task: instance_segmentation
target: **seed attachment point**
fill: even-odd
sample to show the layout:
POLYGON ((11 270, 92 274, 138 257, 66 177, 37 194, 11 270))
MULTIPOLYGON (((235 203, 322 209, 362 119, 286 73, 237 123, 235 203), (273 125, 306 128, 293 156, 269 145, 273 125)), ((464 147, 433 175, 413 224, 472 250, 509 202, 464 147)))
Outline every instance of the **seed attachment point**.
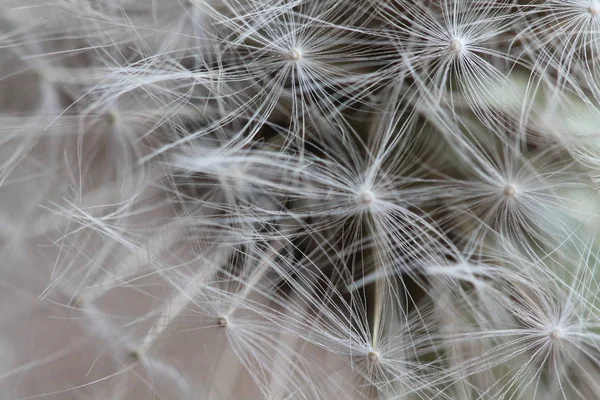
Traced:
POLYGON ((465 49, 466 45, 464 41, 463 40, 459 38, 454 38, 450 43, 449 47, 450 51, 460 55, 465 49))
POLYGON ((300 49, 296 48, 291 48, 288 53, 287 56, 287 58, 291 61, 299 61, 302 57, 302 52, 300 49))
POLYGON ((379 362, 380 358, 380 354, 378 352, 374 351, 370 351, 367 355, 367 358, 369 362, 373 364, 379 362))
POLYGON ((144 358, 144 353, 142 349, 133 349, 135 350, 130 350, 127 355, 130 361, 136 363, 140 361, 144 358))
POLYGON ((562 333, 560 328, 559 327, 555 327, 555 328, 551 330, 550 335, 551 340, 554 341, 560 339, 562 333))
POLYGON ((517 192, 517 187, 513 184, 507 184, 504 189, 503 192, 504 196, 508 198, 513 198, 516 196, 517 192))
POLYGON ((119 116, 118 112, 114 110, 111 110, 107 112, 106 117, 109 124, 113 125, 117 123, 120 117, 119 116))
POLYGON ((357 204, 367 206, 371 205, 374 201, 375 197, 373 193, 367 190, 358 194, 357 193, 356 200, 357 204))
POLYGON ((216 322, 218 326, 223 328, 228 326, 229 323, 227 317, 219 317, 216 322))
POLYGON ((600 3, 596 2, 594 2, 590 4, 587 11, 592 17, 596 17, 600 16, 600 3))

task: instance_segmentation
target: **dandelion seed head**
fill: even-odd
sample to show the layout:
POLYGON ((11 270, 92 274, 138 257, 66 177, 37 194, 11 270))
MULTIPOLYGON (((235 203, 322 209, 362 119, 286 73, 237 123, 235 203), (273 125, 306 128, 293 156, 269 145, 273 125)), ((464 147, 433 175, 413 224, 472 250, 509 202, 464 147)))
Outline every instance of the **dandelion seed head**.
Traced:
MULTIPOLYGON (((47 182, 49 199, 38 196, 23 208, 48 212, 51 223, 37 224, 38 211, 24 220, 36 222, 34 230, 17 229, 24 250, 48 236, 57 245, 40 247, 52 278, 43 298, 65 285, 69 296, 58 295, 85 317, 84 338, 94 340, 92 351, 104 348, 126 363, 144 382, 165 382, 150 391, 158 397, 289 398, 428 398, 438 393, 447 398, 547 397, 552 390, 572 385, 561 373, 579 374, 579 356, 595 372, 600 363, 593 350, 599 317, 596 312, 596 236, 575 272, 564 238, 584 236, 579 221, 591 212, 578 206, 580 197, 562 192, 565 181, 571 191, 583 167, 572 146, 544 140, 545 131, 589 130, 578 123, 599 99, 593 24, 600 20, 600 0, 551 0, 540 2, 443 0, 438 2, 390 1, 166 1, 158 9, 140 0, 126 0, 76 7, 63 17, 34 19, 31 26, 5 28, 5 44, 28 62, 5 74, 13 78, 32 68, 39 72, 45 100, 34 113, 11 116, 2 111, 3 143, 16 144, 17 155, 7 148, 0 164, 0 182, 24 182, 23 195, 31 190, 26 174, 45 180, 47 171, 66 173, 47 182), (73 26, 58 26, 71 15, 76 16, 73 26), (206 345, 207 339, 220 341, 226 347, 206 345), (330 355, 341 363, 319 362, 330 355), (444 360, 429 359, 441 351, 444 360), (50 171, 45 160, 58 163, 50 171), (551 129, 542 120, 551 115, 551 129)), ((0 213, 0 233, 8 237, 16 225, 9 213, 0 213)), ((70 383, 69 392, 89 385, 87 376, 70 383)), ((111 370, 99 364, 77 369, 98 373, 111 370)), ((30 366, 46 365, 51 349, 39 358, 30 366)), ((0 378, 21 374, 20 362, 0 378)), ((2 99, 22 94, 10 85, 2 99)), ((122 398, 129 398, 129 374, 124 381, 122 398)), ((590 175, 598 176, 600 163, 591 163, 590 175)), ((0 11, 1 21, 18 19, 0 11)), ((12 238, 5 247, 12 258, 12 238)), ((136 381, 131 393, 142 393, 136 381)))

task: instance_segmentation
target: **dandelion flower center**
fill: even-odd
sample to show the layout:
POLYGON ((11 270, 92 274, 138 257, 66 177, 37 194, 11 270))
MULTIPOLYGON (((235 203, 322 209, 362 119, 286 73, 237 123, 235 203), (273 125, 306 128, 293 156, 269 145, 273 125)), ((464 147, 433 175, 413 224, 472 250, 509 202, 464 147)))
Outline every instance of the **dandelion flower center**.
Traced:
POLYGON ((227 317, 219 317, 217 320, 217 325, 220 327, 227 327, 228 325, 228 321, 227 317))
POLYGON ((590 4, 588 8, 588 13, 593 17, 598 17, 600 14, 600 3, 594 2, 590 4))

